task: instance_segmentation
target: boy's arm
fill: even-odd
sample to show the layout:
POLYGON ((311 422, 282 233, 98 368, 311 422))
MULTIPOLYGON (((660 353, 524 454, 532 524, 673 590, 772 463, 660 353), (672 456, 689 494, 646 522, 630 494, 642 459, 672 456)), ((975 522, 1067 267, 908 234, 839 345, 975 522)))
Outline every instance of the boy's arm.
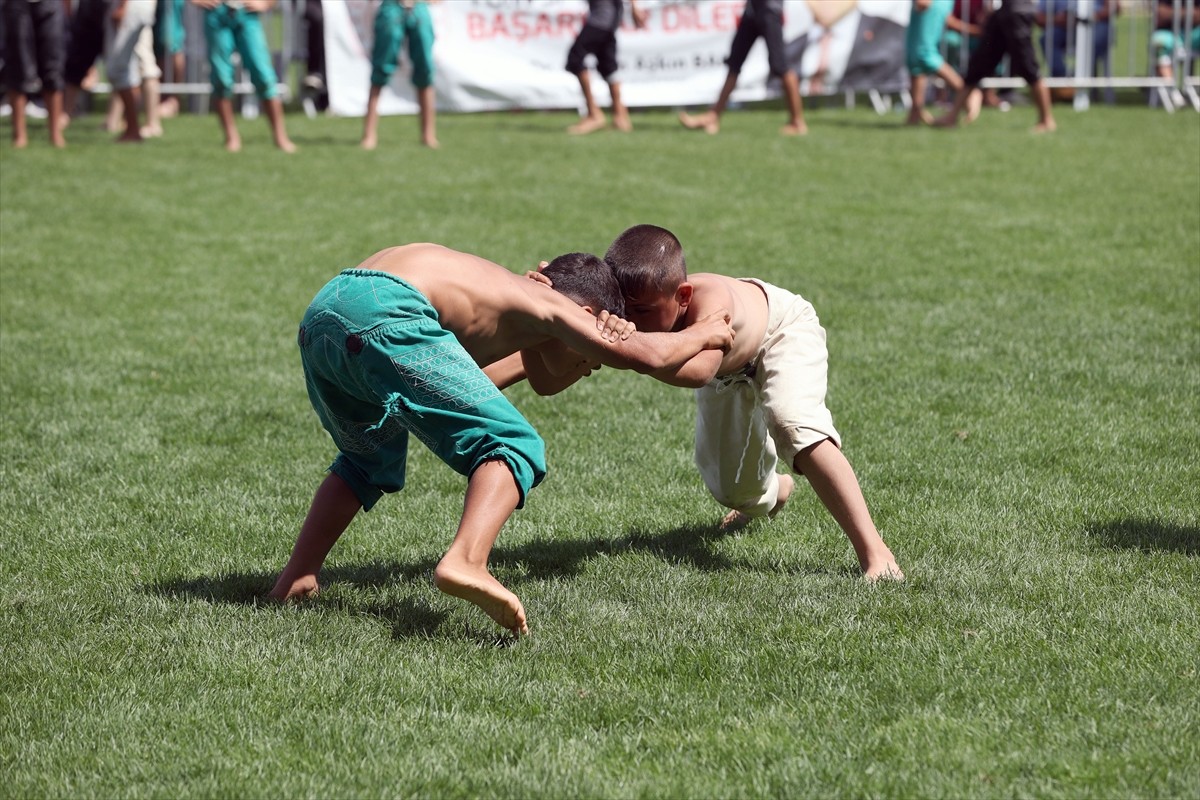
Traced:
POLYGON ((593 362, 582 362, 574 368, 558 376, 548 368, 542 355, 535 350, 523 350, 517 354, 522 360, 524 373, 531 388, 540 396, 549 396, 559 393, 600 367, 593 362))
POLYGON ((635 332, 625 339, 607 342, 596 328, 596 318, 564 297, 565 304, 557 306, 562 312, 551 316, 546 333, 561 340, 569 347, 589 360, 621 369, 628 369, 647 374, 678 369, 700 352, 709 349, 725 351, 732 345, 733 332, 728 323, 730 314, 724 308, 705 317, 678 333, 653 333, 635 332))
POLYGON ((675 386, 689 388, 700 388, 706 385, 716 377, 723 359, 724 353, 720 350, 704 350, 691 358, 678 368, 654 371, 651 376, 660 381, 675 386))
POLYGON ((501 391, 527 378, 526 372, 522 361, 521 354, 517 352, 490 364, 482 368, 484 373, 501 391))

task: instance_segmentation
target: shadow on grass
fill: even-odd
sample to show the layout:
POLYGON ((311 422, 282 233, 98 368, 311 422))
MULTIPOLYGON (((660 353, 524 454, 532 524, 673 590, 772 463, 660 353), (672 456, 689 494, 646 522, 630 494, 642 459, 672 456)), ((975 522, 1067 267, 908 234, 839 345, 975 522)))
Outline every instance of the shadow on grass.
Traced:
POLYGON ((1132 549, 1144 551, 1162 551, 1182 553, 1189 556, 1200 554, 1200 528, 1175 525, 1147 519, 1125 519, 1087 526, 1085 533, 1089 538, 1106 547, 1116 549, 1132 549))
MULTIPOLYGON (((684 526, 656 535, 635 528, 619 539, 594 538, 589 540, 540 540, 512 548, 496 547, 489 563, 505 583, 515 586, 531 581, 577 575, 585 563, 601 555, 609 556, 632 552, 648 553, 668 563, 689 565, 703 571, 718 571, 744 567, 713 551, 712 543, 736 533, 709 526, 684 526)), ((323 613, 367 613, 390 624, 394 639, 450 635, 442 627, 448 615, 411 596, 391 602, 358 602, 340 589, 326 592, 317 600, 295 604, 297 608, 323 613)), ((145 592, 173 599, 191 599, 214 603, 254 606, 270 604, 267 595, 278 573, 256 571, 160 580, 142 587, 145 592)), ((431 580, 437 558, 404 563, 378 560, 353 565, 327 566, 321 570, 321 584, 327 588, 341 583, 361 588, 378 588, 431 580)), ((507 646, 509 637, 468 631, 468 638, 475 638, 482 647, 507 646)), ((826 573, 832 570, 798 567, 777 569, 789 573, 826 573)))
POLYGON ((716 543, 727 537, 751 534, 755 522, 748 527, 735 530, 724 530, 714 525, 688 525, 656 533, 632 527, 624 536, 614 539, 598 537, 586 540, 538 540, 516 547, 498 547, 493 551, 492 564, 498 567, 511 566, 520 570, 528 580, 577 575, 585 563, 599 556, 613 556, 625 553, 647 553, 667 563, 687 565, 706 572, 740 569, 798 574, 827 574, 832 571, 806 564, 766 566, 731 560, 713 547, 716 543))

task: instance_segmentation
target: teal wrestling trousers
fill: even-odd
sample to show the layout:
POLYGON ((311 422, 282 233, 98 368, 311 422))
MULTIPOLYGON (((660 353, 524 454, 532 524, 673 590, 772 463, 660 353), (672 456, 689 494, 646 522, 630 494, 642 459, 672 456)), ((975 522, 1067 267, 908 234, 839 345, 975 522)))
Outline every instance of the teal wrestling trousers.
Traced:
POLYGON ((438 313, 421 293, 392 274, 368 270, 345 270, 320 290, 302 318, 298 339, 309 398, 321 422, 340 451, 329 470, 347 482, 368 511, 385 492, 399 491, 405 484, 408 438, 411 433, 453 469, 468 477, 484 461, 499 460, 509 465, 520 491, 519 507, 523 506, 528 492, 546 476, 545 444, 536 431, 492 383, 451 332, 440 326, 438 313))

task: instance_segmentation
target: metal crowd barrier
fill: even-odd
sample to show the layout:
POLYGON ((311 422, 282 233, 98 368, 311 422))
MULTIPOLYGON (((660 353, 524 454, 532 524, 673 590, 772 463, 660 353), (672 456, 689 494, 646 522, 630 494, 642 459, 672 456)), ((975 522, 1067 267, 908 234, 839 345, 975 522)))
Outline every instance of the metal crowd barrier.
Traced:
MULTIPOLYGON (((1039 0, 1039 10, 1044 10, 1046 23, 1035 31, 1035 46, 1039 46, 1044 67, 1043 80, 1048 89, 1074 89, 1074 108, 1085 111, 1091 103, 1090 89, 1103 89, 1108 102, 1113 102, 1116 89, 1143 89, 1149 94, 1150 102, 1172 112, 1186 103, 1200 112, 1200 79, 1193 74, 1198 54, 1190 48, 1195 7, 1200 0, 1173 0, 1173 33, 1177 45, 1172 55, 1173 74, 1170 78, 1157 75, 1152 40, 1158 0, 1106 0, 1110 14, 1107 39, 1098 49, 1095 34, 1101 24, 1097 14, 1105 5, 1105 0, 1039 0), (1065 33, 1061 60, 1068 66, 1065 74, 1055 75, 1056 58, 1054 40, 1065 33), (1133 40, 1124 47, 1125 59, 1117 59, 1117 32, 1133 40), (1066 24, 1057 24, 1054 18, 1065 10, 1066 24), (1103 63, 1103 74, 1098 74, 1098 65, 1103 63)), ((1019 79, 1007 75, 984 79, 983 88, 1001 89, 1021 87, 1025 84, 1019 79)), ((957 70, 965 72, 969 54, 966 46, 961 49, 957 70)))

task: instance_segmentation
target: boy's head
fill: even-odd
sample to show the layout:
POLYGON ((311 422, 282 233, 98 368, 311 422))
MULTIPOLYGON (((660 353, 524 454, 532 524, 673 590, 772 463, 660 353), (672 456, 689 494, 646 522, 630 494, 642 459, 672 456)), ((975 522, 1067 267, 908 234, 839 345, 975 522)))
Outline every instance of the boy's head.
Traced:
POLYGON ((622 293, 612 270, 605 261, 594 255, 586 253, 568 253, 557 257, 539 271, 552 281, 554 289, 596 314, 603 310, 620 317, 624 316, 625 306, 622 293))
POLYGON ((682 246, 676 236, 662 227, 644 224, 630 227, 616 238, 606 252, 605 258, 615 275, 626 304, 626 316, 643 331, 673 331, 681 322, 691 300, 692 286, 687 280, 687 269, 682 246))

